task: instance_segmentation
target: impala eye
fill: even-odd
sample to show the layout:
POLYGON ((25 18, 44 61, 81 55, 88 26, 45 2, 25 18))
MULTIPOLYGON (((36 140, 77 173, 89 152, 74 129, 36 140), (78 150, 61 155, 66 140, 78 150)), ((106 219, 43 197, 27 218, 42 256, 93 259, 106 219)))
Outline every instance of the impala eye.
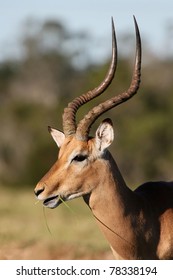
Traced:
POLYGON ((72 161, 81 162, 85 160, 86 158, 87 160, 87 155, 78 155, 74 157, 72 161))

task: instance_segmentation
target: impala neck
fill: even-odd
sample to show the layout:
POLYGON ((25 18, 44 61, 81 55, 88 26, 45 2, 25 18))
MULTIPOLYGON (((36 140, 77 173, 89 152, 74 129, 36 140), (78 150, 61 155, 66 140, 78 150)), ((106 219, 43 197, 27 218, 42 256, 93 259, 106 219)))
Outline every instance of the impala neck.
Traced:
POLYGON ((110 245, 115 255, 117 254, 119 258, 130 258, 136 254, 134 245, 135 241, 135 234, 132 225, 133 212, 138 213, 140 208, 139 203, 135 194, 127 187, 125 182, 113 158, 110 153, 107 153, 106 158, 106 164, 103 164, 105 170, 102 169, 102 175, 98 175, 99 181, 97 181, 97 185, 90 194, 84 197, 85 202, 87 203, 97 221, 99 226, 104 234, 110 245))

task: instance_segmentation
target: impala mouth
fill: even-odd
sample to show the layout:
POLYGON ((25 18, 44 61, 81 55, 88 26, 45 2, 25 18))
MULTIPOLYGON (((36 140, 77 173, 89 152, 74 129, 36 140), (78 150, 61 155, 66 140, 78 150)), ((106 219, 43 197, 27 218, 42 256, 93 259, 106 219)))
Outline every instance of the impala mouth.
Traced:
POLYGON ((44 200, 43 201, 43 205, 48 208, 52 208, 51 209, 55 208, 61 204, 63 202, 71 200, 75 198, 81 197, 84 194, 82 193, 76 193, 68 195, 67 195, 64 197, 59 195, 51 196, 47 198, 44 200))
POLYGON ((57 207, 58 206, 62 203, 61 197, 58 195, 54 196, 48 198, 43 201, 43 204, 44 206, 52 209, 57 207))

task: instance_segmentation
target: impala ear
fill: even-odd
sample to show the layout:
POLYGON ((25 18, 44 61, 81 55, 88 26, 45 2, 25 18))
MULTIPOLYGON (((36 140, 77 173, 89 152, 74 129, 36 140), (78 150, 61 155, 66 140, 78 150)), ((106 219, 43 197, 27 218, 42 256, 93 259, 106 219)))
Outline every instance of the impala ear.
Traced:
POLYGON ((56 129, 52 128, 49 126, 48 125, 48 130, 52 136, 54 140, 59 148, 61 147, 65 139, 65 137, 64 133, 56 129))
POLYGON ((103 152, 104 150, 110 146, 114 139, 114 133, 112 121, 109 119, 105 119, 100 125, 97 130, 96 133, 95 139, 96 143, 96 147, 97 147, 99 151, 103 152))

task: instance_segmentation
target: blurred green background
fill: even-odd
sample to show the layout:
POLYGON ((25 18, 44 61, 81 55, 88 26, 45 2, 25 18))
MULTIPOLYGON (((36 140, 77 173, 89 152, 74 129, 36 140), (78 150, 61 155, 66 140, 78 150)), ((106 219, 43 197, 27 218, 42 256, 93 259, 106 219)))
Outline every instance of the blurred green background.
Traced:
MULTIPOLYGON (((89 46, 92 46, 93 40, 86 32, 72 32, 59 20, 51 20, 42 21, 29 19, 25 22, 23 31, 20 35, 19 49, 23 51, 19 58, 9 57, 1 60, 0 67, 0 182, 0 259, 41 259, 112 258, 109 247, 99 231, 91 214, 81 199, 69 203, 73 213, 63 205, 53 211, 47 209, 43 210, 41 203, 36 205, 33 190, 35 185, 56 160, 58 151, 47 130, 48 124, 62 130, 62 117, 63 110, 67 103, 75 97, 97 86, 104 77, 109 66, 110 56, 98 62, 89 60, 89 46)), ((98 120, 91 130, 93 136, 96 128, 103 118, 109 117, 113 120, 115 131, 115 140, 110 149, 128 185, 133 188, 147 180, 172 180, 173 154, 173 56, 168 53, 161 57, 155 55, 143 37, 143 49, 142 82, 138 94, 131 100, 107 113, 98 120)), ((93 106, 104 100, 128 88, 132 75, 135 52, 135 34, 118 34, 119 57, 117 73, 113 83, 110 87, 102 96, 80 109, 78 116, 78 120, 93 106)), ((170 26, 165 31, 167 38, 172 37, 172 30, 170 26)), ((106 43, 111 45, 111 37, 106 43)))
MULTIPOLYGON (((97 63, 87 61, 88 52, 84 45, 92 44, 92 40, 84 33, 71 33, 61 22, 52 20, 43 23, 31 21, 27 22, 25 33, 22 35, 21 48, 24 54, 18 59, 6 59, 0 63, 0 120, 1 126, 0 149, 0 176, 1 184, 17 186, 34 185, 57 158, 57 149, 50 136, 47 132, 48 125, 62 129, 62 115, 64 107, 75 97, 93 88, 101 82, 107 71, 110 61, 110 57, 97 63), (35 25, 33 33, 29 32, 31 25, 35 25), (82 57, 83 64, 76 64, 80 62, 79 56, 82 57), (72 45, 73 49, 68 48, 72 45)), ((115 129, 115 141, 111 148, 120 166, 127 181, 132 185, 137 185, 144 180, 166 179, 170 178, 173 157, 172 146, 173 134, 172 130, 173 112, 173 81, 172 77, 173 67, 173 61, 171 57, 158 58, 148 49, 143 39, 143 48, 142 81, 138 94, 134 98, 109 112, 98 121, 91 133, 93 134, 100 121, 105 117, 112 117, 115 129)), ((114 81, 110 87, 103 95, 79 110, 78 118, 82 117, 91 107, 108 98, 128 88, 132 75, 135 52, 135 34, 124 36, 120 34, 118 42, 119 50, 118 68, 114 81), (128 46, 128 53, 121 54, 121 45, 128 46)), ((111 46, 111 37, 107 43, 111 46)))

